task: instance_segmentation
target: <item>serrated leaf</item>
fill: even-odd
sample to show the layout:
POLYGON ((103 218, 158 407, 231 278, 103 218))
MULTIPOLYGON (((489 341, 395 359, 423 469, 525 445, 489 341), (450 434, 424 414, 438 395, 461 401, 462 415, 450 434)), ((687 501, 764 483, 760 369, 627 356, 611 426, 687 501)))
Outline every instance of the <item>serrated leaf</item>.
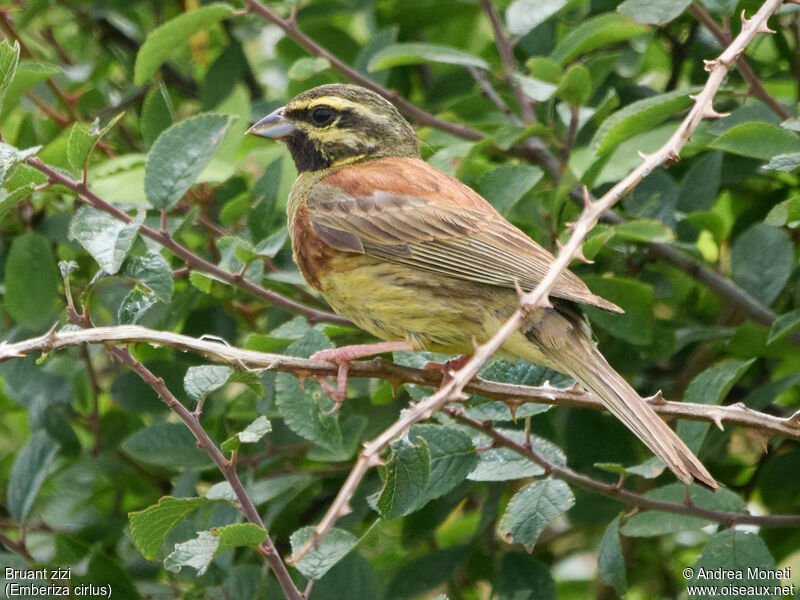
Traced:
POLYGON ((591 142, 591 149, 594 154, 600 155, 610 150, 626 140, 640 133, 653 129, 668 118, 690 106, 694 102, 688 95, 698 93, 700 89, 696 87, 689 89, 683 89, 652 96, 634 102, 613 113, 602 123, 591 142))
POLYGON ((565 63, 598 47, 627 40, 648 31, 647 27, 634 22, 624 15, 609 12, 602 14, 587 20, 570 31, 558 44, 551 54, 551 58, 561 64, 565 63))
POLYGON ((671 21, 680 16, 692 0, 626 0, 617 6, 617 11, 626 15, 638 23, 647 24, 663 25, 671 21))
POLYGON ((221 445, 222 450, 229 452, 237 451, 241 443, 255 443, 259 441, 272 430, 271 422, 264 416, 260 416, 247 426, 244 430, 229 438, 221 445))
POLYGON ((169 209, 178 203, 210 161, 217 147, 222 140, 233 119, 231 116, 211 113, 204 113, 180 121, 162 132, 154 143, 148 155, 145 171, 145 193, 149 202, 154 208, 169 209))
MULTIPOLYGON (((498 447, 485 449, 477 453, 478 463, 473 471, 466 477, 471 481, 503 481, 533 477, 544 474, 544 469, 534 462, 507 448, 498 447)), ((532 450, 554 464, 566 465, 566 457, 560 448, 551 442, 538 436, 531 435, 532 450)), ((527 440, 523 431, 498 429, 498 431, 515 442, 524 444, 527 440)), ((490 440, 488 436, 480 435, 473 440, 473 444, 477 447, 485 446, 490 440)))
MULTIPOLYGON (((732 360, 712 366, 695 377, 690 383, 684 396, 684 401, 706 404, 719 405, 734 385, 753 363, 755 359, 743 361, 732 360)), ((693 452, 698 452, 708 430, 710 423, 706 422, 679 421, 677 431, 679 435, 693 452)))
POLYGON ((415 42, 403 42, 389 45, 375 53, 370 59, 367 66, 367 71, 372 72, 397 66, 435 62, 466 66, 489 70, 489 64, 482 59, 470 53, 460 49, 444 45, 415 42))
POLYGON ((158 503, 140 511, 136 511, 128 513, 131 530, 131 536, 134 543, 143 556, 149 560, 154 560, 160 548, 170 531, 192 511, 196 508, 211 501, 211 499, 195 497, 191 498, 175 498, 168 495, 159 499, 158 503))
POLYGON ((756 594, 744 593, 735 595, 729 594, 729 597, 742 599, 760 595, 764 597, 778 598, 782 595, 769 595, 770 591, 780 585, 780 579, 776 577, 762 577, 757 574, 764 570, 775 572, 777 567, 775 561, 764 542, 757 534, 750 532, 728 529, 713 536, 702 550, 693 568, 693 577, 686 582, 687 586, 697 586, 706 590, 693 597, 702 600, 714 597, 723 597, 733 587, 742 590, 760 590, 756 594), (721 570, 725 572, 742 573, 743 577, 734 581, 726 578, 700 577, 704 573, 713 573, 721 570), (760 592, 763 586, 768 588, 768 596, 763 596, 760 592))
POLYGON ((385 467, 385 477, 383 486, 377 497, 375 504, 382 517, 388 519, 407 515, 415 510, 427 487, 431 473, 431 455, 426 441, 422 438, 416 438, 413 442, 405 438, 401 438, 390 443, 391 455, 385 467))
POLYGON ((59 276, 50 243, 45 237, 37 233, 29 232, 16 237, 12 242, 5 262, 4 299, 5 309, 16 322, 31 329, 38 330, 54 320, 54 312, 57 305, 59 276))
POLYGON ((552 521, 570 508, 574 503, 574 497, 568 485, 560 480, 546 479, 527 485, 515 494, 507 506, 498 526, 498 532, 502 535, 508 535, 513 542, 523 544, 528 551, 532 550, 537 539, 546 526, 552 521))
POLYGON ((35 432, 18 453, 12 465, 7 487, 7 504, 8 512, 15 521, 21 524, 26 522, 34 501, 48 473, 49 468, 56 456, 58 444, 43 431, 35 432))
POLYGON ((501 214, 505 214, 535 185, 540 181, 544 173, 539 167, 528 165, 503 165, 490 171, 482 177, 477 187, 477 191, 493 205, 501 214))
POLYGON ((790 234, 784 229, 758 223, 741 234, 734 243, 731 253, 731 273, 733 281, 759 301, 768 306, 778 297, 792 274, 794 252, 790 234))
POLYGON ((35 188, 34 184, 30 183, 16 188, 10 192, 3 188, 0 188, 0 222, 4 219, 7 213, 15 206, 27 198, 34 192, 35 188))
POLYGON ((773 226, 786 226, 790 228, 797 228, 800 224, 800 197, 786 200, 773 207, 763 221, 768 225, 773 226))
POLYGON ((778 316, 773 323, 770 332, 767 345, 786 337, 800 326, 800 308, 778 316))
POLYGON ((179 572, 182 566, 189 566, 195 568, 199 577, 204 574, 213 559, 231 548, 246 546, 256 548, 266 539, 267 534, 266 530, 252 523, 238 523, 216 528, 211 531, 200 531, 196 538, 175 545, 173 552, 165 559, 164 566, 168 571, 179 572))
MULTIPOLYGON (((319 547, 313 548, 294 566, 307 578, 313 580, 321 579, 328 571, 348 554, 357 543, 357 538, 349 532, 338 528, 332 528, 326 535, 319 547)), ((314 534, 314 527, 307 526, 295 531, 290 538, 292 552, 296 553, 314 534)))
POLYGON ((90 133, 88 125, 76 123, 71 126, 67 135, 67 159, 70 166, 77 171, 81 171, 98 135, 90 133))
POLYGON ((791 172, 800 167, 800 152, 792 152, 794 153, 780 154, 772 157, 767 164, 762 167, 765 170, 773 170, 778 171, 791 172))
POLYGON ((463 482, 479 461, 471 439, 464 431, 447 426, 428 424, 416 424, 409 430, 409 439, 414 440, 419 437, 425 439, 430 455, 430 475, 428 483, 417 504, 417 508, 431 500, 441 497, 463 482))
POLYGON ((173 273, 169 264, 159 252, 151 250, 143 256, 130 256, 124 263, 122 267, 122 274, 139 282, 149 289, 160 302, 169 303, 172 298, 174 287, 173 273))
POLYGON ((213 391, 222 387, 228 380, 234 371, 232 367, 221 365, 204 365, 189 368, 184 378, 184 388, 188 395, 195 400, 203 398, 213 391))
POLYGON ((130 223, 126 223, 109 214, 85 205, 80 207, 71 220, 69 234, 70 238, 78 241, 85 250, 90 253, 104 271, 109 274, 114 274, 118 272, 128 251, 131 247, 145 216, 144 211, 140 211, 130 223))
POLYGON ((121 324, 135 324, 139 322, 151 308, 157 304, 158 300, 155 295, 147 291, 142 290, 138 288, 134 288, 125 297, 119 307, 117 313, 117 322, 121 324))
POLYGON ((134 84, 138 86, 145 85, 151 77, 162 64, 182 47, 194 33, 206 30, 212 25, 234 14, 234 9, 229 5, 222 3, 214 3, 180 15, 171 19, 149 33, 146 39, 137 52, 134 68, 134 84))
POLYGON ((159 84, 151 88, 144 100, 141 115, 141 123, 142 135, 146 146, 150 148, 160 133, 172 125, 175 121, 175 112, 167 89, 163 82, 159 82, 159 84))
POLYGON ((20 49, 19 43, 15 40, 13 46, 5 39, 0 46, 0 112, 2 109, 3 102, 6 93, 12 82, 16 73, 17 67, 19 61, 20 49))
POLYGON ((657 243, 666 243, 674 240, 674 234, 671 229, 662 223, 654 219, 639 219, 625 222, 612 226, 615 239, 646 243, 652 242, 657 243))
POLYGON ((5 96, 2 105, 2 109, 0 113, 0 120, 5 120, 9 113, 19 102, 21 97, 27 90, 36 85, 61 72, 59 68, 53 65, 37 62, 30 60, 20 60, 17 64, 15 76, 6 89, 5 96))
POLYGON ((17 166, 28 158, 37 154, 41 150, 41 146, 32 147, 24 150, 20 150, 4 142, 0 142, 0 185, 4 184, 8 178, 12 176, 17 166))
POLYGON ((567 0, 514 0, 508 7, 505 14, 505 19, 506 25, 510 33, 517 36, 525 36, 533 29, 551 17, 567 4, 567 0))
POLYGON ((627 589, 627 581, 623 554, 619 534, 620 517, 618 515, 608 526, 605 531, 600 543, 597 562, 599 576, 607 585, 611 585, 620 596, 624 596, 627 589))
POLYGON ((196 439, 185 425, 177 423, 166 423, 142 428, 129 435, 121 444, 122 450, 134 459, 149 464, 159 466, 186 469, 198 469, 205 468, 212 464, 211 460, 203 451, 198 448, 196 439))
POLYGON ((649 345, 653 340, 653 324, 652 309, 654 302, 654 292, 651 286, 635 279, 618 277, 585 276, 584 280, 593 292, 622 307, 626 312, 622 314, 611 313, 592 307, 585 307, 585 311, 592 323, 597 325, 616 337, 637 345, 649 345))
POLYGON ((710 143, 709 148, 715 149, 742 156, 764 160, 769 160, 779 155, 786 154, 792 154, 800 152, 800 138, 791 132, 769 123, 756 121, 750 121, 735 126, 729 129, 710 143))
POLYGON ((258 243, 253 249, 255 255, 266 258, 273 258, 281 249, 284 245, 288 237, 288 229, 283 228, 258 243))

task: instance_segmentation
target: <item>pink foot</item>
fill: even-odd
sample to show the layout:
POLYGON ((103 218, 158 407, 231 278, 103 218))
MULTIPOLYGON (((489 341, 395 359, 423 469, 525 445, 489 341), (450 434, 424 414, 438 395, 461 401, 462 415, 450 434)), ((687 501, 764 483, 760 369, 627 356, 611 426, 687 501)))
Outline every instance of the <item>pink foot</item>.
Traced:
POLYGON ((439 387, 446 385, 452 377, 452 373, 460 369, 472 358, 472 354, 465 354, 449 360, 443 363, 432 362, 427 362, 422 368, 426 370, 434 370, 439 371, 442 375, 442 380, 439 387))
POLYGON ((311 360, 319 360, 337 364, 338 368, 335 387, 327 377, 318 376, 317 379, 323 391, 335 404, 334 408, 326 414, 331 414, 337 412, 345 398, 349 367, 350 361, 367 356, 394 351, 408 351, 413 350, 407 341, 397 342, 386 342, 345 346, 337 348, 318 351, 311 356, 311 360))

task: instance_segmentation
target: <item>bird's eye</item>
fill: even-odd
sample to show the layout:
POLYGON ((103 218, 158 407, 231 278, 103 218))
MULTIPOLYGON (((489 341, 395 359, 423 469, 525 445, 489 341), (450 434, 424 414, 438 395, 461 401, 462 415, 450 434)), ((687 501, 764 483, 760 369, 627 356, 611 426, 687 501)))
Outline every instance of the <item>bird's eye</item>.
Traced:
POLYGON ((333 118, 335 114, 334 110, 332 108, 325 106, 321 106, 313 109, 311 116, 314 124, 318 126, 322 126, 328 124, 333 118))

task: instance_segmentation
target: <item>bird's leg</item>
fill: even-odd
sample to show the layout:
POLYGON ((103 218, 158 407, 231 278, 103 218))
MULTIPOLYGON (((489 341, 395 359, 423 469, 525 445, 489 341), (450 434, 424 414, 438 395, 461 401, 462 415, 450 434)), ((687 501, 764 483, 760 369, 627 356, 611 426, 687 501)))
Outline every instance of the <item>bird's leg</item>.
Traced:
POLYGON ((472 358, 473 354, 464 354, 452 359, 448 360, 443 363, 432 362, 427 362, 422 368, 426 370, 434 370, 439 371, 442 375, 442 380, 439 386, 439 388, 447 384, 452 377, 452 373, 460 369, 472 358))
POLYGON ((311 360, 320 360, 337 364, 338 368, 335 386, 330 383, 328 378, 322 376, 316 377, 323 390, 336 405, 330 413, 337 412, 345 398, 349 367, 350 361, 367 356, 387 352, 412 350, 410 343, 406 341, 395 341, 370 344, 363 344, 346 346, 318 351, 311 356, 311 360))

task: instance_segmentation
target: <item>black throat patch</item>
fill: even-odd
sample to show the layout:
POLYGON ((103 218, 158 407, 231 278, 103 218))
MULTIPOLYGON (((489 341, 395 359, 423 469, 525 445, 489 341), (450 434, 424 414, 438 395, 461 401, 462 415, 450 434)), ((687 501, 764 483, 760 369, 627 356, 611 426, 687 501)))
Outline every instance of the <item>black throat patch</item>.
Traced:
POLYGON ((286 139, 286 144, 294 160, 298 172, 309 171, 313 171, 329 167, 330 163, 316 147, 306 134, 302 131, 298 131, 286 139))

